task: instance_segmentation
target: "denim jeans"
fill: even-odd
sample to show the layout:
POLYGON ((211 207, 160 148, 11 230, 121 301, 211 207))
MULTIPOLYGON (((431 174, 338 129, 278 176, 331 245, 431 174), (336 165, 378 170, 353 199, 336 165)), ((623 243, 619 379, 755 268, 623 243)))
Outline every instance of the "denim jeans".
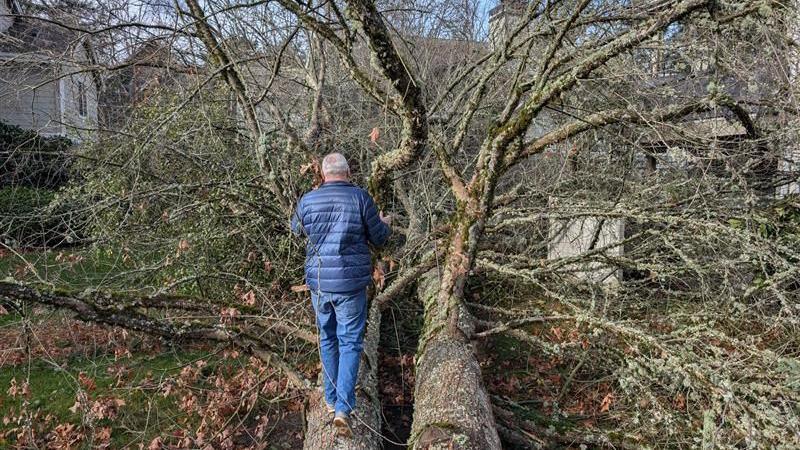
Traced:
POLYGON ((366 288, 357 291, 342 293, 318 292, 312 291, 312 303, 315 310, 320 339, 320 348, 325 399, 328 404, 334 406, 336 411, 348 414, 355 408, 355 389, 363 344, 363 335, 367 316, 366 299, 366 288))

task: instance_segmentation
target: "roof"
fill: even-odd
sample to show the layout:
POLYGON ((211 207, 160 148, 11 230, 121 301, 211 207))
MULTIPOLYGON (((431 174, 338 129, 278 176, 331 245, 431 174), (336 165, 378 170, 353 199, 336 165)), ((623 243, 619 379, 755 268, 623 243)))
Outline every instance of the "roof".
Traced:
POLYGON ((500 0, 497 5, 489 10, 489 20, 491 21, 503 15, 509 15, 520 16, 524 13, 528 6, 528 0, 500 0))
POLYGON ((0 34, 0 52, 21 54, 34 53, 55 57, 64 55, 71 52, 79 42, 78 34, 66 28, 50 23, 45 20, 31 17, 17 17, 9 29, 5 32, 0 34))
POLYGON ((176 65, 176 54, 170 43, 161 37, 157 37, 149 39, 141 44, 131 52, 126 61, 131 64, 135 64, 146 65, 156 67, 168 67, 176 65))

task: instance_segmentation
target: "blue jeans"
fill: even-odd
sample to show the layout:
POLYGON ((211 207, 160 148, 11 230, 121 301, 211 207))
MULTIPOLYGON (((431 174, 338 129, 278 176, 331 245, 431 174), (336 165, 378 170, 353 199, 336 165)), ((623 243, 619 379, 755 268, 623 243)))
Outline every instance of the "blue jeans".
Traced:
POLYGON ((366 288, 358 291, 342 293, 318 292, 312 291, 312 303, 315 310, 320 339, 320 348, 325 399, 328 404, 334 406, 336 411, 348 414, 355 408, 355 389, 363 344, 363 335, 367 316, 366 299, 366 288))

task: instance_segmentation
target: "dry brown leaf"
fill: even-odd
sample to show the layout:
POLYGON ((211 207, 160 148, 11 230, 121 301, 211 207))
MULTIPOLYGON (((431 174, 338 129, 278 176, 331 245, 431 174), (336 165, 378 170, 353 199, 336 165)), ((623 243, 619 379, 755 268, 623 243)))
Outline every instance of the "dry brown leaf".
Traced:
POLYGON ((87 391, 91 392, 96 388, 96 384, 94 380, 83 372, 79 372, 78 379, 80 383, 87 391))
POLYGON ((559 327, 553 327, 552 326, 551 331, 554 336, 558 341, 562 341, 563 339, 563 330, 559 327))
POLYGON ((246 293, 241 296, 241 298, 245 305, 250 306, 251 306, 255 305, 256 301, 256 296, 252 289, 246 293))
POLYGON ((675 409, 681 410, 685 409, 686 402, 683 394, 679 393, 675 398, 673 402, 673 405, 675 409))
POLYGON ((612 393, 608 393, 603 399, 600 406, 599 411, 600 413, 604 413, 609 411, 610 407, 611 406, 614 399, 614 395, 612 393))
POLYGON ((222 308, 220 312, 220 316, 224 318, 233 318, 239 316, 239 312, 236 308, 230 307, 227 308, 222 308))
POLYGON ((372 276, 375 283, 379 290, 384 288, 385 280, 385 274, 380 264, 378 264, 374 267, 372 276))
POLYGON ((303 285, 299 285, 291 286, 290 289, 291 291, 296 293, 305 292, 310 290, 308 286, 304 284, 303 285))
POLYGON ((155 437, 150 443, 148 447, 148 450, 159 450, 162 448, 163 442, 161 438, 162 437, 155 437))
POLYGON ((177 249, 176 256, 180 256, 181 254, 185 253, 189 250, 190 246, 190 245, 187 239, 181 239, 179 242, 177 249))
POLYGON ((314 158, 308 163, 304 164, 300 166, 300 174, 304 175, 308 173, 311 173, 313 177, 312 185, 315 189, 322 184, 324 180, 322 174, 320 161, 316 158, 314 158))

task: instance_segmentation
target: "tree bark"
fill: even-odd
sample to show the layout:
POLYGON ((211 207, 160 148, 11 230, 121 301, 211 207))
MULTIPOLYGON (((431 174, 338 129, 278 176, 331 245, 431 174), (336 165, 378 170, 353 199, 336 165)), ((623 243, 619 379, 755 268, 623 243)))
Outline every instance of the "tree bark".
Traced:
POLYGON ((307 423, 304 450, 351 450, 378 449, 382 447, 380 409, 377 381, 378 350, 380 331, 381 312, 379 302, 373 300, 370 306, 364 340, 364 346, 358 378, 356 407, 351 417, 352 438, 338 437, 332 423, 333 414, 328 412, 320 388, 313 391, 309 397, 306 412, 307 423))
MULTIPOLYGON (((446 273, 456 266, 445 265, 441 276, 435 271, 429 272, 419 281, 418 294, 424 305, 425 313, 425 322, 417 354, 414 416, 410 441, 413 449, 462 449, 489 450, 502 448, 495 426, 491 401, 484 387, 479 366, 470 341, 474 329, 473 320, 460 298, 449 295, 449 305, 443 305, 440 299, 447 280, 454 273, 446 273)), ((455 257, 451 254, 448 259, 455 257)))

